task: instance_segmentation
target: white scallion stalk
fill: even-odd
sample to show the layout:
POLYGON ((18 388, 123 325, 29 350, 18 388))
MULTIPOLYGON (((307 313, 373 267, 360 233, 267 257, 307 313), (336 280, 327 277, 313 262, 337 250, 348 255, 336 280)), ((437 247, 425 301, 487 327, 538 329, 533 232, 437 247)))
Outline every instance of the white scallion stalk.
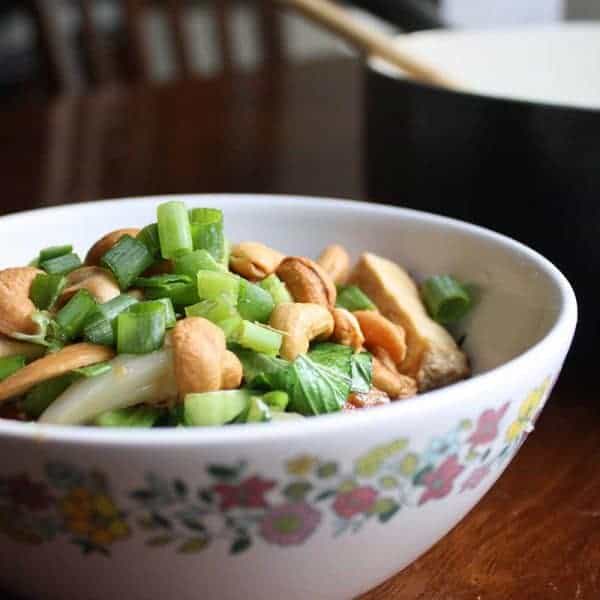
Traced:
POLYGON ((155 403, 176 399, 177 389, 174 375, 172 350, 162 350, 141 356, 121 355, 111 361, 112 369, 105 374, 80 380, 72 385, 48 407, 37 422, 60 425, 82 425, 88 423, 104 412, 125 408, 143 403, 155 403))

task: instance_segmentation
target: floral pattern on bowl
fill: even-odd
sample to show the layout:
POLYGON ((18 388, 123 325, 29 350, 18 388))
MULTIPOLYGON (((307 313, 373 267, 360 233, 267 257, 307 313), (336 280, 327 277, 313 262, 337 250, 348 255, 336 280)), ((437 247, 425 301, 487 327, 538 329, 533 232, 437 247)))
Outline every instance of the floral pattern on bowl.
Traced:
POLYGON ((141 536, 148 547, 169 547, 186 554, 200 552, 218 541, 227 542, 230 554, 243 553, 259 540, 282 547, 297 546, 306 542, 319 528, 330 527, 333 537, 355 532, 372 522, 386 523, 401 510, 420 506, 475 489, 497 468, 514 455, 532 429, 551 384, 549 377, 522 401, 515 421, 504 423, 510 404, 484 410, 474 422, 464 418, 441 436, 433 438, 422 452, 415 452, 407 438, 400 438, 374 448, 356 459, 351 470, 345 470, 337 463, 306 454, 285 462, 285 477, 278 481, 261 476, 243 461, 233 465, 210 464, 205 467, 209 483, 202 486, 150 472, 146 474, 144 486, 131 491, 121 507, 111 494, 110 485, 102 473, 65 463, 47 463, 44 481, 32 480, 26 472, 0 477, 0 532, 17 542, 35 544, 50 542, 59 536, 66 536, 85 553, 96 552, 109 555, 112 546, 136 535, 141 536))

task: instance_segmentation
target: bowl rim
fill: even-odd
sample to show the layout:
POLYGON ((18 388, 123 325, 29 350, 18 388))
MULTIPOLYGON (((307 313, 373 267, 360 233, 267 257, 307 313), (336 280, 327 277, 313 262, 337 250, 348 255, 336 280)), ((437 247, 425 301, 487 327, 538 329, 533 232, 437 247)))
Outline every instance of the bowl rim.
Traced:
POLYGON ((63 426, 35 423, 22 423, 0 418, 0 441, 8 439, 91 446, 96 445, 116 447, 168 446, 244 446, 254 443, 267 443, 341 432, 355 432, 360 427, 379 423, 384 424, 401 415, 408 417, 417 413, 432 414, 473 395, 478 388, 498 389, 526 364, 536 364, 554 347, 564 347, 565 353, 572 340, 577 320, 577 303, 574 291, 564 275, 545 257, 522 243, 486 228, 452 218, 416 210, 381 204, 376 204, 354 200, 283 194, 186 194, 134 197, 69 204, 9 214, 0 218, 0 223, 33 215, 84 208, 91 205, 113 206, 123 208, 126 203, 144 203, 168 200, 201 200, 207 198, 218 199, 221 206, 241 201, 278 202, 284 207, 298 206, 299 202, 316 207, 333 207, 341 211, 372 212, 390 216, 416 219, 423 223, 453 229, 490 241, 518 258, 530 261, 547 276, 559 293, 559 313, 554 323, 544 337, 519 355, 495 368, 452 385, 372 410, 357 411, 351 414, 334 413, 296 422, 283 422, 268 426, 261 424, 248 424, 208 428, 132 430, 103 429, 84 426, 63 426))
MULTIPOLYGON (((380 77, 385 80, 418 89, 426 89, 448 95, 488 102, 503 103, 528 109, 534 108, 550 111, 555 111, 585 113, 593 115, 600 114, 600 106, 579 106, 559 101, 529 99, 524 97, 505 95, 498 93, 487 93, 465 89, 447 89, 410 78, 378 56, 369 56, 364 64, 368 75, 380 77)), ((581 30, 590 29, 600 34, 600 21, 581 21, 575 20, 568 22, 503 26, 486 28, 427 29, 408 33, 398 34, 395 39, 398 44, 407 39, 417 39, 421 37, 437 36, 447 38, 458 37, 471 34, 477 35, 494 34, 511 34, 523 32, 553 32, 581 30)))

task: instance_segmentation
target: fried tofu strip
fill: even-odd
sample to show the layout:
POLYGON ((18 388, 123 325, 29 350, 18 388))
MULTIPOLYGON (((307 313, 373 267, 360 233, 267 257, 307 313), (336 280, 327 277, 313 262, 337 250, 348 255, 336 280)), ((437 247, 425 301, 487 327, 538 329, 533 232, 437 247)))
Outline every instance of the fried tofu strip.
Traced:
POLYGON ((469 367, 466 355, 460 350, 447 330, 430 318, 421 300, 418 288, 408 273, 399 265, 373 254, 366 253, 361 258, 350 276, 350 283, 357 285, 372 299, 384 316, 403 327, 406 334, 407 354, 400 368, 401 372, 416 379, 420 392, 440 387, 469 376, 469 367))

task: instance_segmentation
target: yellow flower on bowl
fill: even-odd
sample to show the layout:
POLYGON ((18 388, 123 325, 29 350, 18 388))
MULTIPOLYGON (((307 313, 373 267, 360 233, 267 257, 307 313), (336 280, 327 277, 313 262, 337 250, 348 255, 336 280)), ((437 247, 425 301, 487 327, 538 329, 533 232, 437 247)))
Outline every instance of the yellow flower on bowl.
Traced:
POLYGON ((286 471, 290 474, 301 476, 308 474, 317 463, 319 461, 316 457, 308 455, 303 455, 291 460, 286 463, 286 471))
POLYGON ((511 443, 518 439, 531 425, 540 404, 544 397, 550 382, 548 377, 542 384, 536 388, 525 398, 520 407, 518 417, 509 427, 506 433, 506 441, 511 443))

